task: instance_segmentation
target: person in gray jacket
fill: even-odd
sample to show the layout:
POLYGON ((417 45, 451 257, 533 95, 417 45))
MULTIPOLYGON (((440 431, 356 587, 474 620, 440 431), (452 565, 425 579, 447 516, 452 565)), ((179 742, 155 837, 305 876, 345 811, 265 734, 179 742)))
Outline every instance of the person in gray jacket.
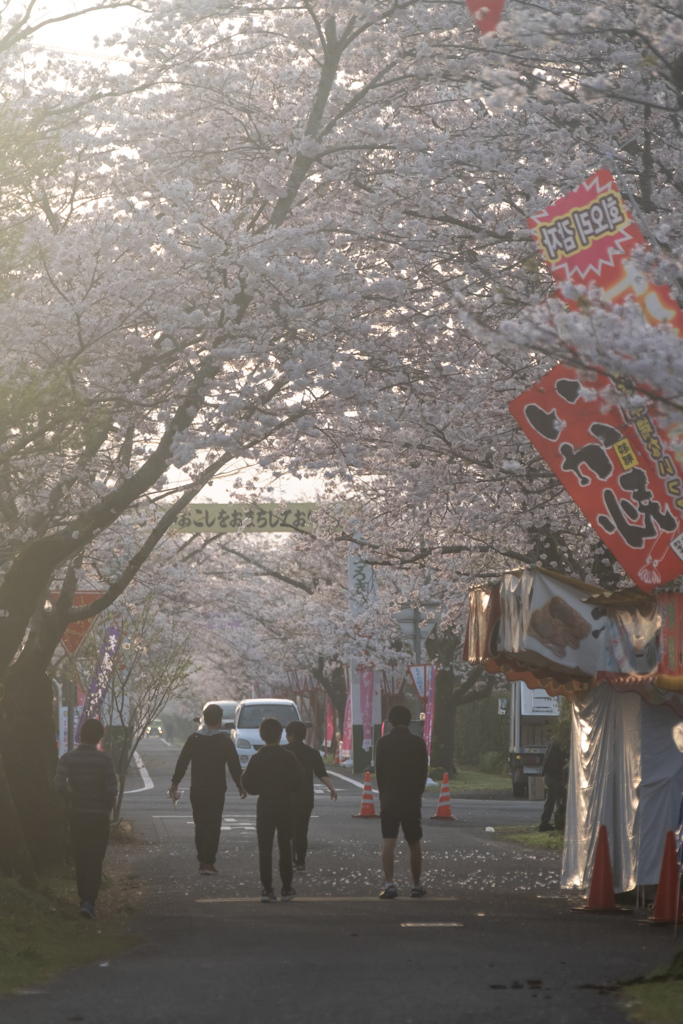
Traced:
POLYGON ((87 719, 81 729, 79 746, 60 757, 55 778, 55 787, 67 803, 71 846, 74 859, 81 916, 88 918, 95 918, 95 906, 102 878, 102 867, 109 837, 111 812, 116 800, 118 787, 113 761, 107 754, 96 748, 104 734, 104 727, 98 719, 87 719))
POLYGON ((203 711, 204 727, 188 738, 179 756, 168 793, 172 799, 177 800, 178 785, 191 764, 191 775, 190 799, 195 827, 195 841, 200 873, 204 875, 218 874, 215 864, 219 844, 223 810, 227 787, 226 776, 226 765, 242 799, 247 795, 241 784, 241 769, 239 759, 234 743, 225 731, 221 730, 222 718, 222 708, 216 704, 209 704, 203 711))

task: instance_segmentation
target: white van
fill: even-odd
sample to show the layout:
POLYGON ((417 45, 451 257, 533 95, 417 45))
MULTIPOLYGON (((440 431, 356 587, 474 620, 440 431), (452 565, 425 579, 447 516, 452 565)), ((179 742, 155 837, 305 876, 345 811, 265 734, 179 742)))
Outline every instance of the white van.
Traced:
MULTIPOLYGON (((235 719, 232 734, 240 760, 241 767, 245 768, 253 754, 264 745, 259 733, 260 724, 266 718, 275 718, 285 727, 289 722, 301 720, 298 708, 294 702, 290 700, 271 698, 248 699, 241 702, 235 712, 235 719)), ((281 743, 287 743, 283 730, 281 743)))

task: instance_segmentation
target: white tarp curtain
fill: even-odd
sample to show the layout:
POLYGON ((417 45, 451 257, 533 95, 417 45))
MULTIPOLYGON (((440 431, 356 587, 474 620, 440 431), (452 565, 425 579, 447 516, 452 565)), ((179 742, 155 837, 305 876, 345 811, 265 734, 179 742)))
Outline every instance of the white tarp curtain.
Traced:
POLYGON ((576 695, 572 711, 572 733, 564 852, 561 881, 562 886, 584 888, 590 883, 599 826, 605 824, 608 832, 615 891, 627 891, 639 884, 657 884, 666 832, 676 828, 683 789, 683 755, 674 744, 672 730, 680 719, 669 707, 649 705, 636 694, 615 691, 609 684, 604 683, 586 694, 576 695))

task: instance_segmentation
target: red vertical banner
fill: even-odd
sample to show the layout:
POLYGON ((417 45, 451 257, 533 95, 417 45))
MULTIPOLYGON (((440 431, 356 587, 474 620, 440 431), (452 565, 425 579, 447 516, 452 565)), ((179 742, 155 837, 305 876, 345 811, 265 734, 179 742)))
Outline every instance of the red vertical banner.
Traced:
POLYGON ((640 269, 631 257, 637 249, 649 249, 648 244, 624 203, 613 177, 607 169, 601 168, 573 190, 527 220, 540 251, 547 263, 564 299, 569 301, 562 288, 568 284, 599 287, 607 301, 620 304, 630 298, 639 304, 646 319, 652 325, 670 324, 683 337, 683 313, 674 298, 668 285, 655 285, 640 269))
POLYGON ((429 758, 431 755, 431 748, 434 708, 435 689, 436 667, 432 665, 427 667, 426 676, 426 695, 425 710, 424 731, 423 736, 427 749, 429 758))
POLYGON ((352 705, 350 692, 347 691, 347 697, 344 717, 342 737, 341 754, 342 759, 346 760, 350 758, 352 753, 352 705))
MULTIPOLYGON (((509 405, 512 414, 625 571, 646 591, 676 578, 683 570, 683 428, 678 411, 671 412, 650 399, 638 398, 634 387, 625 381, 614 383, 600 373, 581 373, 561 364, 509 405)), ((638 249, 649 248, 626 206, 610 172, 603 168, 527 221, 564 299, 576 309, 569 285, 600 288, 604 300, 619 304, 630 299, 638 303, 647 321, 654 326, 668 324, 683 336, 683 314, 667 285, 655 285, 638 267, 633 257, 638 249)))
POLYGON ((334 709, 331 701, 329 697, 326 697, 326 714, 325 737, 325 748, 329 749, 332 745, 334 737, 334 709))
POLYGON ((363 750, 371 750, 373 743, 373 720, 374 669, 359 669, 361 719, 363 730, 363 750))
POLYGON ((683 572, 683 479, 665 431, 661 428, 651 406, 626 406, 617 386, 602 374, 585 372, 559 365, 509 405, 509 410, 619 563, 641 588, 648 591, 677 577, 683 572))

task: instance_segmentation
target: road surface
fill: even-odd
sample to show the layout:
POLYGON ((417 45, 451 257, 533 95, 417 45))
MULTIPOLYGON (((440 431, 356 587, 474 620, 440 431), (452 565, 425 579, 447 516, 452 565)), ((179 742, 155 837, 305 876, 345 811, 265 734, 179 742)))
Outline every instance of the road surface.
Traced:
MULTIPOLYGON (((136 769, 127 780, 124 815, 144 842, 110 849, 108 867, 135 908, 130 926, 144 938, 140 946, 104 967, 96 965, 71 971, 33 996, 6 998, 0 1009, 7 1024, 57 1024, 78 1019, 91 1024, 210 1024, 228 1019, 254 1024, 386 1024, 488 1024, 494 1020, 510 1024, 613 1024, 626 1021, 626 1012, 612 991, 614 984, 669 960, 680 944, 667 930, 641 928, 631 915, 599 917, 571 913, 571 901, 559 891, 559 856, 501 842, 486 828, 539 821, 540 805, 513 801, 453 800, 455 824, 425 821, 425 900, 410 900, 407 851, 401 843, 397 864, 398 901, 380 903, 379 822, 351 818, 360 808, 361 789, 349 779, 334 779, 340 799, 333 804, 322 786, 317 788, 306 875, 295 875, 296 901, 261 905, 255 837, 255 798, 241 801, 230 782, 226 803, 217 878, 198 875, 187 789, 175 811, 165 795, 178 751, 156 737, 141 746, 142 770, 136 769)), ((425 797, 424 819, 435 812, 438 788, 425 797)))

